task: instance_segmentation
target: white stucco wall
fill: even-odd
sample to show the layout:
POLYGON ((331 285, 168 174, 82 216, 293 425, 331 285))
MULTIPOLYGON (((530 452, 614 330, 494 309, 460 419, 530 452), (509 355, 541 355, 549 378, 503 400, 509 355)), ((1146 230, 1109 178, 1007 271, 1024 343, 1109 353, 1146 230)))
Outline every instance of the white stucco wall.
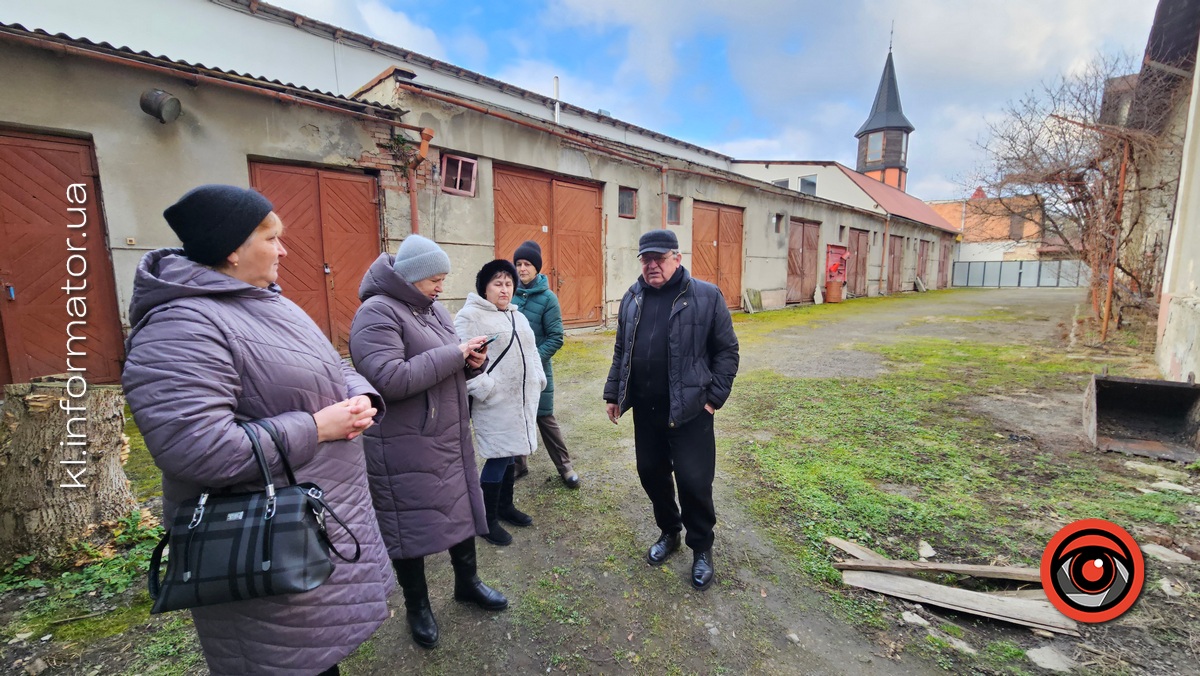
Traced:
POLYGON ((1159 338, 1156 354, 1158 366, 1166 378, 1173 380, 1185 380, 1188 373, 1200 373, 1200 350, 1196 340, 1200 333, 1200 68, 1195 69, 1184 143, 1177 201, 1167 256, 1158 326, 1159 338))

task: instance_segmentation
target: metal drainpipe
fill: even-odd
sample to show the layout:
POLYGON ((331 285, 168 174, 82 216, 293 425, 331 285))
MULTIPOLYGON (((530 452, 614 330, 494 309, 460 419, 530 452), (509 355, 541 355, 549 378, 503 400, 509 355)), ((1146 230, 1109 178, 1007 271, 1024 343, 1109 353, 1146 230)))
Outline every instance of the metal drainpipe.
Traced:
POLYGON ((406 167, 406 176, 410 201, 410 226, 411 234, 419 234, 418 225, 418 202, 414 168, 411 165, 406 167))

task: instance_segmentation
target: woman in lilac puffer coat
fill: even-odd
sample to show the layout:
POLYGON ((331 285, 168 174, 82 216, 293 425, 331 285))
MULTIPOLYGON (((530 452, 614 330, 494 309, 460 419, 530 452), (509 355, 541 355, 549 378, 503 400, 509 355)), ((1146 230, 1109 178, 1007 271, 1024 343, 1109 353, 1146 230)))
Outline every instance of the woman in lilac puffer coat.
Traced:
MULTIPOLYGON (((355 650, 390 615, 386 602, 392 581, 368 490, 360 433, 382 412, 382 401, 368 383, 343 361, 311 319, 275 286, 279 259, 286 254, 280 238, 283 226, 265 197, 245 188, 209 185, 192 190, 163 213, 184 247, 146 253, 136 273, 123 383, 129 405, 157 466, 162 470, 164 523, 170 523, 180 502, 195 497, 208 488, 261 489, 261 476, 246 435, 235 422, 268 419, 281 434, 286 449, 277 449, 266 434, 261 436, 274 476, 283 475, 278 453, 286 453, 299 481, 311 481, 325 489, 327 501, 362 544, 361 558, 353 564, 338 560, 330 579, 312 591, 195 608, 191 614, 212 674, 336 675, 338 662, 355 650)), ((340 551, 355 551, 349 534, 334 524, 329 534, 340 551)))

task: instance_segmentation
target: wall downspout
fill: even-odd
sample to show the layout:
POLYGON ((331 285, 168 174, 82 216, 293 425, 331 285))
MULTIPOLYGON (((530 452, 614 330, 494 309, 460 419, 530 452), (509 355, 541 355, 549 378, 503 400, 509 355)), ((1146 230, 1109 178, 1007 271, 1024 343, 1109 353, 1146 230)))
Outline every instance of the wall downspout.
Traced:
POLYGON ((419 222, 418 193, 416 183, 415 168, 427 159, 429 143, 434 137, 434 131, 429 128, 421 128, 421 140, 417 156, 405 167, 410 203, 410 226, 411 234, 419 234, 419 222))
POLYGON ((418 199, 415 178, 415 173, 413 165, 406 166, 406 176, 410 201, 410 226, 411 234, 419 234, 418 217, 418 199))

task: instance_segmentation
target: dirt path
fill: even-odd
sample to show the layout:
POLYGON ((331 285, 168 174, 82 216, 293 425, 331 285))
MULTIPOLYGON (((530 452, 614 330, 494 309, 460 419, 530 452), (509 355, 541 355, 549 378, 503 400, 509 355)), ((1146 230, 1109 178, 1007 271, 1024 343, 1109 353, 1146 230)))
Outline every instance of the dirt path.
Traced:
MULTIPOLYGON (((433 609, 442 629, 442 644, 433 652, 417 649, 408 636, 400 594, 392 598, 395 615, 347 667, 346 673, 605 673, 918 674, 942 672, 938 666, 910 653, 890 660, 882 644, 830 614, 824 594, 809 587, 779 553, 736 497, 739 479, 727 457, 718 457, 716 500, 719 518, 715 556, 718 583, 705 593, 693 592, 687 582, 691 558, 685 550, 659 568, 646 565, 643 551, 657 535, 647 501, 636 478, 630 417, 614 428, 604 417, 601 392, 612 335, 572 336, 561 359, 556 360, 557 412, 585 483, 579 492, 562 488, 544 454, 531 459, 531 475, 518 483, 517 502, 536 518, 534 527, 514 530, 514 545, 501 549, 480 542, 481 575, 511 598, 511 609, 490 615, 453 602, 449 561, 443 555, 427 560, 433 609)), ((929 337, 1033 343, 1060 343, 1083 296, 1080 290, 999 290, 910 296, 859 309, 849 302, 820 323, 776 331, 743 346, 742 372, 764 368, 799 377, 873 377, 885 368, 877 355, 844 349, 854 343, 929 337)))

